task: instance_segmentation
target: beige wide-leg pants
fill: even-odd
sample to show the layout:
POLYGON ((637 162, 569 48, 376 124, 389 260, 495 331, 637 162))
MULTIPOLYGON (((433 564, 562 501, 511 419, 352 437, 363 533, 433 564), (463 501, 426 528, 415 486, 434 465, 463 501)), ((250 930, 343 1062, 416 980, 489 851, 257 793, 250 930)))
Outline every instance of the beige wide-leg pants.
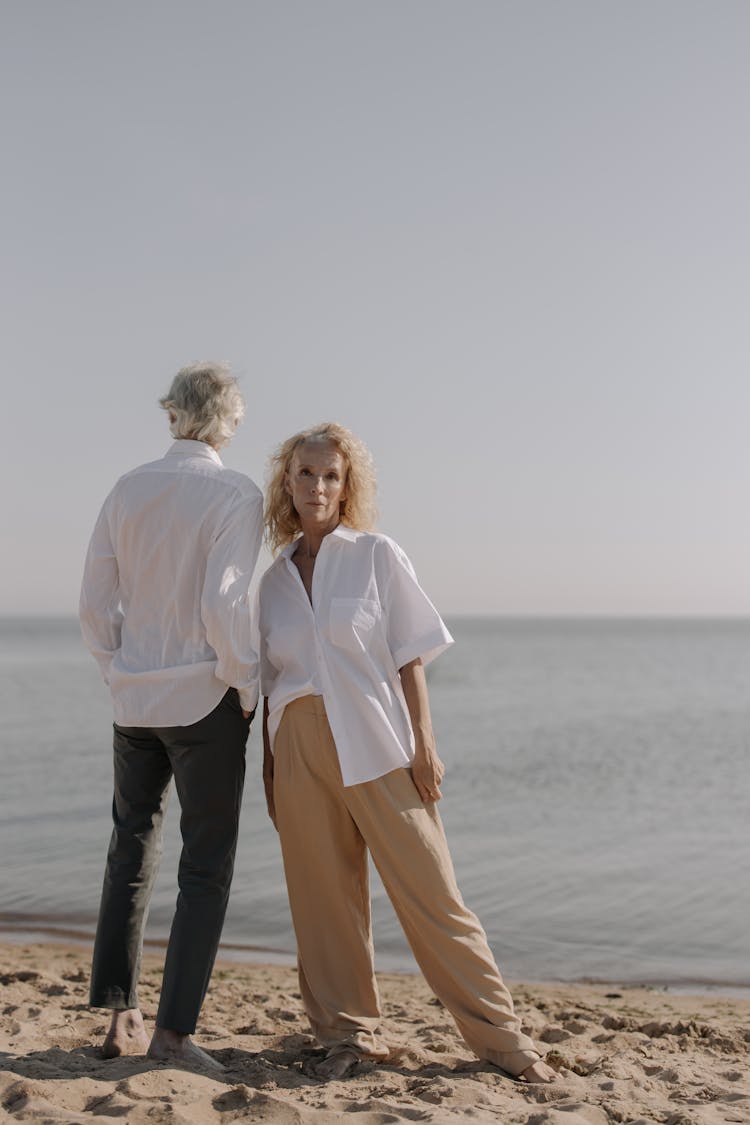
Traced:
POLYGON ((352 1046, 362 1055, 384 1058, 389 1052, 378 1032, 381 1012, 374 972, 367 856, 368 847, 418 963, 430 987, 453 1016, 463 1039, 476 1054, 516 1076, 540 1058, 532 1040, 524 1034, 478 918, 463 904, 437 808, 423 804, 407 769, 398 769, 368 783, 344 788, 335 747, 321 696, 306 696, 287 705, 274 744, 274 798, 293 922, 297 939, 301 993, 314 1033, 323 1046, 334 1049, 352 1046))

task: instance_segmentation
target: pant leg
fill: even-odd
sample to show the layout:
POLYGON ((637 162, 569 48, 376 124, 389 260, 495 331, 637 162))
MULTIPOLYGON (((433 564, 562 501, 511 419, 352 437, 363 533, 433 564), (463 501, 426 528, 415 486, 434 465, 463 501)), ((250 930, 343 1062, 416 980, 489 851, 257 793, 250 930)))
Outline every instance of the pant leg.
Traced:
POLYGON ((540 1057, 532 1040, 521 1031, 521 1025, 477 917, 464 905, 455 876, 442 824, 435 804, 423 805, 408 770, 400 769, 368 783, 345 789, 348 807, 365 840, 426 981, 453 1016, 464 1041, 481 1058, 487 1059, 510 1073, 519 1074, 540 1057))
POLYGON ((237 692, 230 688, 215 710, 200 721, 187 727, 162 729, 160 735, 168 753, 181 806, 182 849, 178 874, 179 892, 167 950, 160 1002, 156 1021, 158 1026, 186 1034, 193 1033, 213 968, 228 901, 233 872, 245 771, 245 752, 250 722, 243 718, 237 692))
POLYGON ((125 1009, 138 1007, 137 991, 143 936, 149 902, 160 861, 163 817, 166 806, 171 773, 169 760, 155 732, 144 728, 122 728, 114 725, 114 765, 113 830, 107 858, 93 958, 90 998, 91 1006, 125 1009))
POLYGON ((383 1057, 389 1053, 376 1032, 381 1018, 374 972, 367 857, 364 842, 343 801, 343 786, 337 756, 320 697, 309 696, 287 705, 274 745, 274 798, 291 910, 297 942, 301 993, 314 1035, 329 1050, 351 1045, 364 1055, 383 1057))

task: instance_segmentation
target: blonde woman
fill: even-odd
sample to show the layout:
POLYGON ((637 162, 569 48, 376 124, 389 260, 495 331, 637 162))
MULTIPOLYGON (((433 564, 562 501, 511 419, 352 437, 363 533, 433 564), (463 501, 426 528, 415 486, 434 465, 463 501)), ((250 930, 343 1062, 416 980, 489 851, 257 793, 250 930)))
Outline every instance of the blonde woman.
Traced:
POLYGON ((317 1071, 323 1077, 343 1077, 362 1058, 385 1058, 389 1052, 379 1032, 380 1012, 373 962, 367 856, 369 849, 426 981, 453 1016, 464 1040, 478 1056, 529 1082, 551 1082, 556 1076, 521 1029, 509 993, 494 962, 482 926, 461 900, 437 807, 444 770, 433 738, 424 666, 453 643, 450 634, 418 582, 407 556, 390 538, 374 532, 374 472, 369 452, 351 432, 334 423, 297 433, 281 445, 274 458, 265 514, 267 536, 277 557, 262 578, 259 597, 261 688, 264 698, 264 780, 269 814, 279 832, 297 944, 301 993, 314 1034, 328 1052, 317 1071))

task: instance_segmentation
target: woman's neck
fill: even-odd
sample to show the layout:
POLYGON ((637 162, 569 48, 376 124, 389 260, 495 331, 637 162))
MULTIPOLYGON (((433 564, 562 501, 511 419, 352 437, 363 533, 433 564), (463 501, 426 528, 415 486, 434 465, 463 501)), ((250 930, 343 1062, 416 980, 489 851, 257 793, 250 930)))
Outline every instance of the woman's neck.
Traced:
POLYGON ((295 553, 307 558, 314 559, 318 554, 324 538, 338 526, 339 521, 337 518, 336 522, 326 527, 301 525, 302 534, 297 547, 295 553))

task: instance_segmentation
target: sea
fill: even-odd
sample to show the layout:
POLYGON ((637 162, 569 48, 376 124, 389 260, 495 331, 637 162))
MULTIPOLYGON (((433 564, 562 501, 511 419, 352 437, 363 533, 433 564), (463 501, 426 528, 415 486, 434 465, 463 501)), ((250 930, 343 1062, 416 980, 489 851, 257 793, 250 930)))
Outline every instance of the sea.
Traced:
MULTIPOLYGON (((512 980, 598 981, 732 992, 750 987, 750 620, 632 620, 459 618, 447 621, 457 643, 427 670, 438 750, 446 765, 441 811, 464 899, 481 920, 503 973, 512 980)), ((90 941, 95 927, 104 861, 111 827, 111 711, 108 693, 72 619, 0 619, 0 938, 90 941)), ((255 724, 248 745, 248 766, 237 861, 221 956, 292 964, 295 950, 276 833, 266 815, 262 789, 260 731, 255 724)), ((174 907, 179 846, 179 805, 173 793, 167 816, 164 852, 146 931, 148 944, 164 944, 174 907)), ((382 971, 413 971, 414 962, 384 890, 373 871, 372 886, 376 964, 382 971)))

